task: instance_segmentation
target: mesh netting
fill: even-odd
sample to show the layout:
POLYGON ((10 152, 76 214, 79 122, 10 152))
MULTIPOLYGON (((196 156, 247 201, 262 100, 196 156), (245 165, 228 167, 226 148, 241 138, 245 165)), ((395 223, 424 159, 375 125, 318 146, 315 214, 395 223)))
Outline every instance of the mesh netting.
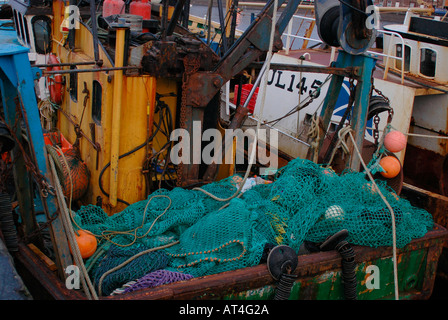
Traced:
MULTIPOLYGON (((170 191, 161 189, 151 195, 148 199, 135 203, 121 212, 109 217, 101 208, 91 205, 83 207, 76 213, 75 220, 79 226, 96 234, 101 242, 112 241, 111 247, 103 259, 96 257, 97 261, 89 273, 96 279, 109 269, 126 259, 122 256, 116 257, 113 250, 117 250, 128 258, 139 251, 177 242, 172 246, 154 252, 163 253, 166 266, 148 263, 143 270, 137 263, 126 265, 128 277, 118 277, 109 283, 103 292, 110 292, 131 280, 135 280, 158 269, 186 274, 196 277, 259 264, 265 245, 289 245, 297 252, 304 240, 320 243, 343 228, 349 231, 348 241, 353 244, 375 247, 392 245, 392 223, 390 211, 364 173, 346 173, 339 175, 308 160, 296 159, 281 169, 273 183, 257 185, 227 203, 218 201, 198 190, 187 190, 176 188, 170 191)), ((403 247, 413 239, 421 237, 433 227, 432 216, 424 210, 414 207, 406 200, 398 197, 384 182, 377 180, 377 185, 395 212, 397 248, 403 247)), ((207 185, 202 188, 221 198, 230 197, 237 189, 236 177, 231 177, 207 185)))
POLYGON ((92 277, 96 287, 101 287, 101 293, 108 295, 115 289, 125 283, 143 276, 152 271, 162 269, 166 267, 169 260, 166 254, 161 251, 155 251, 143 254, 133 259, 132 258, 139 253, 149 249, 138 245, 136 246, 127 248, 116 246, 111 246, 106 255, 97 266, 92 273, 92 277), (110 270, 131 259, 131 261, 122 267, 113 272, 105 274, 110 270))

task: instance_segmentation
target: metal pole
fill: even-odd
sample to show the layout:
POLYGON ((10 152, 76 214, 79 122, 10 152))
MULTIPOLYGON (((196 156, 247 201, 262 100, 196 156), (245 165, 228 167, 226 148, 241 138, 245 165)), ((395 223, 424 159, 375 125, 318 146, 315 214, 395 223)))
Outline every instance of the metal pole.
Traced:
POLYGON ((168 26, 166 34, 168 36, 172 35, 174 31, 176 25, 182 12, 183 7, 184 9, 185 1, 187 0, 179 0, 176 4, 173 14, 168 26))
POLYGON ((219 17, 221 30, 221 34, 223 53, 225 53, 226 52, 228 47, 227 44, 227 39, 225 29, 225 23, 224 19, 223 12, 222 0, 217 0, 218 4, 219 17))
POLYGON ((230 46, 232 46, 235 40, 236 24, 237 17, 238 11, 238 0, 233 0, 232 11, 232 17, 230 33, 229 40, 230 46))
POLYGON ((36 64, 31 66, 34 67, 42 68, 47 67, 54 67, 58 66, 59 67, 65 66, 69 66, 88 65, 93 65, 97 63, 94 61, 89 61, 87 62, 82 62, 66 63, 48 64, 36 64))
POLYGON ((211 18, 212 12, 213 0, 209 0, 207 15, 207 29, 208 27, 207 34, 207 44, 210 45, 211 37, 211 29, 212 23, 211 25, 212 20, 212 16, 211 18))
POLYGON ((97 64, 99 60, 99 56, 98 37, 98 33, 97 26, 95 0, 90 0, 90 12, 92 24, 93 46, 95 63, 96 62, 97 64))
POLYGON ((60 74, 82 73, 91 72, 114 71, 123 70, 121 71, 128 70, 137 69, 141 69, 141 67, 137 66, 125 66, 121 67, 117 67, 103 68, 81 69, 59 70, 47 71, 46 70, 42 71, 42 75, 60 74))

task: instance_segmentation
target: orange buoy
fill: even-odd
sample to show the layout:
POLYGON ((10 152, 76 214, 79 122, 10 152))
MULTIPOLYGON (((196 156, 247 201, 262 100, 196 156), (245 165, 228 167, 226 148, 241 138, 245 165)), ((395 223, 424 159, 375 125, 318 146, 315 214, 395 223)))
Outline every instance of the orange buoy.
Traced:
POLYGON ((404 134, 399 131, 391 131, 385 136, 384 143, 385 148, 389 151, 394 153, 402 151, 405 148, 406 144, 406 138, 404 134))
MULTIPOLYGON (((84 259, 88 258, 93 255, 97 248, 97 241, 95 236, 90 232, 86 230, 78 230, 78 234, 77 236, 75 232, 75 236, 81 255, 81 257, 84 259)), ((71 248, 70 247, 70 252, 72 252, 71 248)))
POLYGON ((379 161, 380 166, 384 169, 384 172, 381 172, 381 175, 386 178, 392 178, 396 177, 399 173, 401 169, 401 165, 399 160, 395 157, 393 156, 387 156, 383 158, 379 161))

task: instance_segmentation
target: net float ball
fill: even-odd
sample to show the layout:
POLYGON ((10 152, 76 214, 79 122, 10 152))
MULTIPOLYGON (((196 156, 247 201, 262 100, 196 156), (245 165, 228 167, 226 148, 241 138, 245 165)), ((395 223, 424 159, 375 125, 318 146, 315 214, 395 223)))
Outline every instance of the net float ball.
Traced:
POLYGON ((394 153, 402 151, 405 148, 406 144, 406 136, 402 133, 399 131, 391 131, 385 136, 384 143, 385 148, 389 151, 394 153))
MULTIPOLYGON (((93 255, 97 248, 97 240, 95 236, 89 232, 85 230, 78 230, 78 236, 75 232, 76 243, 77 242, 81 255, 82 258, 84 259, 88 258, 93 255)), ((70 252, 72 252, 71 248, 70 247, 70 252)))
POLYGON ((338 205, 332 205, 326 209, 324 216, 325 219, 330 219, 336 221, 342 221, 344 218, 344 213, 345 213, 342 207, 338 205))
POLYGON ((382 176, 386 178, 392 178, 396 177, 399 173, 401 169, 401 165, 399 161, 396 157, 391 156, 387 156, 383 158, 382 158, 379 163, 382 168, 385 170, 381 172, 382 176))

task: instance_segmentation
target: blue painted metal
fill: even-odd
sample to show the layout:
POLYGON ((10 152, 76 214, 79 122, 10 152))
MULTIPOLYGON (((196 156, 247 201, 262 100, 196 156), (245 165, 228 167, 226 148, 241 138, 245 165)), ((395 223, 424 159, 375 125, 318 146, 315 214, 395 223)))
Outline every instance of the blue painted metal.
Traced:
MULTIPOLYGON (((12 20, 4 19, 6 20, 0 20, 0 30, 1 28, 0 37, 0 42, 2 45, 8 43, 15 44, 19 45, 20 44, 18 40, 16 31, 14 28, 12 20)), ((1 5, 1 0, 0 3, 1 5)))
MULTIPOLYGON (((0 36, 0 89, 1 87, 6 122, 10 127, 14 126, 17 113, 21 112, 25 123, 31 154, 31 159, 35 162, 37 176, 49 185, 51 178, 47 162, 47 155, 34 87, 34 79, 40 75, 34 74, 29 61, 28 54, 29 49, 8 40, 0 36)), ((15 180, 22 198, 19 201, 22 218, 28 227, 26 231, 31 232, 36 222, 33 212, 33 197, 30 184, 23 163, 21 168, 16 167, 15 180)), ((60 276, 64 275, 62 270, 73 263, 64 229, 59 217, 51 223, 51 231, 53 243, 57 258, 56 262, 59 268, 60 276)), ((57 210, 56 198, 45 190, 39 188, 41 200, 47 217, 53 216, 57 210)), ((36 181, 39 187, 42 181, 36 181)))
MULTIPOLYGON (((356 91, 351 118, 351 122, 354 132, 354 136, 358 149, 362 151, 362 146, 366 127, 369 99, 372 86, 371 79, 376 62, 376 58, 365 55, 352 55, 340 49, 336 62, 332 65, 339 68, 352 67, 359 67, 359 72, 356 78, 356 91)), ((328 128, 329 123, 334 111, 338 97, 342 87, 344 76, 333 75, 321 112, 324 128, 328 128)), ((351 153, 349 165, 351 169, 358 171, 360 166, 360 158, 352 152, 351 153)))

